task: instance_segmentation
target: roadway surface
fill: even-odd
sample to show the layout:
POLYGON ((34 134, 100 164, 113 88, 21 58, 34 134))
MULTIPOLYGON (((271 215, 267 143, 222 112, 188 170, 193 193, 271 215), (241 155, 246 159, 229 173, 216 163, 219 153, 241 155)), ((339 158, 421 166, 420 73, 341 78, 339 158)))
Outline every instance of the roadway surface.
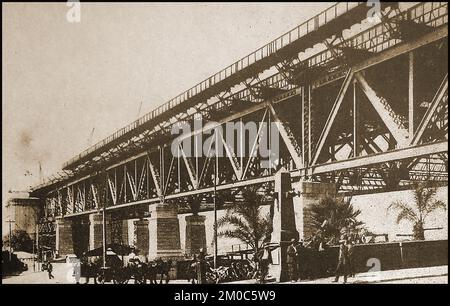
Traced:
MULTIPOLYGON (((353 278, 348 279, 348 284, 440 284, 448 284, 448 266, 438 266, 434 267, 408 269, 384 271, 360 273, 353 278)), ((70 265, 63 263, 53 263, 53 279, 49 279, 47 272, 34 272, 32 267, 27 271, 15 276, 9 276, 2 279, 2 284, 74 284, 75 280, 72 275, 73 271, 70 265)), ((297 282, 295 283, 287 282, 284 284, 333 284, 334 277, 330 277, 321 279, 297 282)), ((187 280, 173 280, 169 283, 186 284, 187 280)), ((233 282, 245 284, 256 283, 252 280, 233 282)), ((85 283, 85 278, 81 278, 80 283, 85 283)), ((343 282, 342 276, 338 283, 343 282)), ((93 281, 91 278, 90 282, 92 285, 93 281)), ((128 282, 133 284, 133 281, 128 282)))

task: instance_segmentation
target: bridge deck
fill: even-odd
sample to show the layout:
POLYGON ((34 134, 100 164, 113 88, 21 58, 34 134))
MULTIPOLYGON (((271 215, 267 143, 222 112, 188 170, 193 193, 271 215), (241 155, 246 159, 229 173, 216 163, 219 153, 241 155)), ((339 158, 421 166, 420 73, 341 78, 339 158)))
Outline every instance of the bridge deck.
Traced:
MULTIPOLYGON (((291 81, 280 71, 259 82, 242 89, 235 88, 220 99, 215 100, 201 99, 197 97, 170 108, 159 115, 140 124, 139 120, 135 121, 135 125, 123 132, 119 131, 116 138, 112 139, 107 138, 98 144, 108 141, 104 146, 95 146, 75 157, 76 161, 66 168, 72 170, 65 175, 48 181, 31 189, 35 191, 46 192, 72 179, 72 183, 87 177, 95 172, 96 167, 113 167, 113 164, 117 164, 117 153, 120 153, 121 163, 139 156, 142 145, 155 147, 163 141, 167 140, 167 135, 170 131, 170 123, 174 116, 179 120, 191 120, 196 113, 208 114, 215 113, 225 114, 245 112, 252 108, 259 107, 266 98, 257 98, 254 94, 254 89, 262 89, 266 88, 280 92, 298 92, 299 85, 291 81), (119 143, 121 148, 127 146, 132 149, 122 152, 117 150, 119 143), (199 107, 189 109, 189 103, 198 103, 199 107), (100 158, 99 154, 111 153, 107 159, 100 158), (161 129, 159 123, 168 124, 169 128, 165 127, 161 129), (142 137, 146 134, 151 135, 152 138, 142 137), (177 108, 186 110, 178 112, 177 108)), ((343 77, 342 71, 347 70, 340 59, 340 55, 344 52, 342 47, 350 46, 354 49, 363 50, 373 55, 356 65, 362 69, 377 62, 380 58, 384 60, 390 57, 385 53, 396 54, 396 46, 404 41, 392 36, 386 24, 391 24, 395 31, 397 21, 406 19, 434 28, 433 40, 442 37, 442 27, 447 25, 447 5, 443 3, 420 3, 408 9, 397 13, 392 17, 334 45, 339 56, 334 56, 329 48, 315 53, 308 58, 300 61, 296 66, 300 66, 302 71, 318 69, 325 69, 321 75, 311 83, 315 88, 343 77)), ((326 171, 330 166, 334 169, 335 165, 321 165, 312 172, 317 173, 323 166, 326 171)), ((255 71, 261 71, 262 67, 254 66, 255 71)), ((268 62, 269 67, 276 64, 268 62)))
MULTIPOLYGON (((291 57, 338 33, 365 19, 371 7, 365 2, 347 3, 336 4, 269 43, 198 84, 128 125, 74 157, 63 165, 63 170, 70 170, 87 160, 96 156, 127 139, 153 127, 160 122, 176 114, 184 112, 191 107, 216 95, 275 65, 283 60, 291 57)), ((397 4, 381 2, 381 10, 397 4)))

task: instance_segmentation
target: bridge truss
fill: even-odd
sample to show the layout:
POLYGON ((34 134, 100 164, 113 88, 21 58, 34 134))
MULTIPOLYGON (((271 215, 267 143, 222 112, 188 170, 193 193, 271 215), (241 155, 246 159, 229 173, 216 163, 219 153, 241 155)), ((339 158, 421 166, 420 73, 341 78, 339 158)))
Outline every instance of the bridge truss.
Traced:
POLYGON ((62 175, 34 188, 33 194, 45 198, 47 216, 68 217, 89 214, 106 205, 106 209, 118 213, 124 207, 137 214, 147 204, 163 202, 177 204, 182 211, 210 209, 212 191, 216 188, 221 204, 240 200, 240 191, 247 186, 256 186, 266 191, 273 188, 274 174, 281 166, 289 170, 293 181, 304 180, 335 183, 339 192, 350 194, 370 193, 408 188, 413 181, 431 180, 448 184, 448 3, 426 2, 401 10, 396 4, 383 3, 380 21, 355 34, 345 35, 347 30, 366 19, 368 8, 366 3, 337 4, 329 9, 194 87, 67 162, 62 175), (200 118, 205 122, 217 122, 183 136, 191 141, 195 152, 210 137, 215 140, 205 146, 208 152, 223 146, 224 156, 191 156, 182 143, 176 146, 179 157, 172 155, 172 127, 182 121, 191 123, 200 118), (217 128, 231 122, 235 124, 258 123, 257 137, 251 140, 244 135, 229 145, 226 133, 217 128), (264 145, 262 135, 280 138, 279 155, 276 160, 260 155, 258 148, 264 145), (319 44, 325 48, 310 55, 305 51, 319 44), (274 122, 276 129, 265 129, 274 122), (265 161, 273 167, 261 167, 265 161))

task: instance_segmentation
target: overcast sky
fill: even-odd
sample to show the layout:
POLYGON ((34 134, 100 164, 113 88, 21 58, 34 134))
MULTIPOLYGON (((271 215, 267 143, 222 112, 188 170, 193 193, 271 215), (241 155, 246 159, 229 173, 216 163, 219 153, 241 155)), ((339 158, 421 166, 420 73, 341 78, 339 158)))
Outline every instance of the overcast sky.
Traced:
MULTIPOLYGON (((291 29, 333 4, 331 3, 290 3, 200 4, 178 3, 168 4, 146 3, 97 3, 93 4, 81 3, 81 23, 69 23, 65 17, 69 9, 65 3, 2 3, 2 98, 3 102, 2 151, 2 203, 4 203, 8 189, 23 190, 39 182, 39 161, 45 177, 61 169, 61 164, 88 147, 90 133, 94 130, 90 143, 94 144, 137 118, 140 104, 142 115, 291 29)), ((360 199, 355 205, 379 202, 367 196, 360 199)), ((386 194, 385 204, 389 202, 390 196, 386 194)), ((384 216, 380 215, 372 220, 378 220, 384 216)))
POLYGON ((137 118, 140 104, 142 115, 303 22, 331 5, 333 3, 248 3, 244 4, 230 3, 191 4, 187 3, 160 4, 154 3, 98 3, 90 4, 81 2, 81 23, 69 23, 66 18, 69 7, 64 3, 2 3, 2 57, 3 143, 2 200, 4 204, 8 189, 23 190, 39 182, 39 161, 42 165, 43 175, 48 176, 59 170, 64 162, 88 147, 90 135, 94 129, 90 143, 94 144, 137 118))

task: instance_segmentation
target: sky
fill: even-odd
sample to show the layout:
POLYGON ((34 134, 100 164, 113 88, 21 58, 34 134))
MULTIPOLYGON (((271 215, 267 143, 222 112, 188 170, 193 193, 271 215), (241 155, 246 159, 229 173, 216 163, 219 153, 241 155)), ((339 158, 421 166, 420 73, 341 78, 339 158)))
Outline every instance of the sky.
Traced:
POLYGON ((2 204, 10 195, 8 191, 23 191, 40 182, 39 164, 42 165, 42 176, 46 177, 60 170, 63 163, 93 144, 196 84, 332 5, 332 3, 131 3, 81 3, 80 23, 69 23, 66 16, 71 8, 63 3, 2 3, 2 166, 2 204))

